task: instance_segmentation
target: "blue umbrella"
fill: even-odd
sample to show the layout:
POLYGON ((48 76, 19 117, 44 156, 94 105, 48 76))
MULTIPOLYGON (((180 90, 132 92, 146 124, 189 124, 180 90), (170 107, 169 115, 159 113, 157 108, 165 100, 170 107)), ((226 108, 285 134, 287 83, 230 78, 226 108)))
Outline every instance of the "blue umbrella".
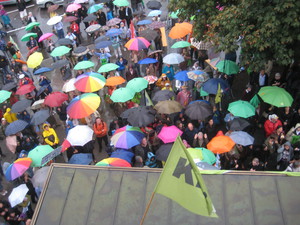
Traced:
POLYGON ((93 161, 92 154, 90 153, 77 153, 79 154, 74 154, 70 159, 68 163, 73 164, 88 165, 93 161))
POLYGON ((8 125, 5 130, 5 135, 8 136, 13 135, 23 130, 27 127, 28 123, 22 120, 17 120, 13 122, 8 125))
POLYGON ((111 29, 106 32, 106 36, 112 37, 117 36, 123 33, 122 32, 120 29, 112 28, 114 29, 111 29))
POLYGON ((187 72, 189 72, 185 70, 183 71, 177 72, 174 77, 176 80, 182 81, 186 81, 190 80, 188 77, 187 72))
POLYGON ((54 69, 46 67, 42 67, 38 69, 34 72, 34 75, 38 75, 42 73, 51 71, 54 69))
POLYGON ((205 91, 210 94, 217 94, 218 88, 218 84, 220 84, 220 86, 223 91, 227 91, 229 89, 229 85, 225 80, 218 78, 212 78, 205 82, 202 87, 204 91, 205 91))
POLYGON ((245 146, 252 145, 254 142, 254 138, 250 135, 247 133, 243 131, 236 131, 232 132, 229 136, 236 144, 241 144, 239 145, 245 146))
POLYGON ((119 158, 127 161, 127 162, 131 163, 132 159, 134 155, 133 153, 127 150, 123 149, 115 149, 117 150, 113 151, 110 157, 113 158, 119 158))
POLYGON ((155 59, 151 58, 146 58, 141 60, 137 63, 140 64, 147 64, 155 63, 159 62, 155 59))
POLYGON ((110 41, 101 41, 95 44, 97 50, 98 49, 105 48, 112 45, 112 42, 110 41))
POLYGON ((21 100, 12 105, 11 110, 12 112, 16 113, 24 111, 27 107, 31 106, 32 102, 33 101, 26 99, 22 99, 24 100, 21 100))
POLYGON ((47 109, 43 110, 41 110, 35 113, 31 119, 31 122, 29 122, 33 125, 39 125, 45 122, 50 116, 49 110, 47 109))
POLYGON ((147 25, 152 23, 152 21, 150 20, 142 20, 138 22, 137 25, 147 25))
POLYGON ((204 102, 208 104, 209 104, 211 103, 205 100, 194 100, 196 101, 192 101, 188 104, 191 104, 195 102, 200 102, 200 101, 204 102))

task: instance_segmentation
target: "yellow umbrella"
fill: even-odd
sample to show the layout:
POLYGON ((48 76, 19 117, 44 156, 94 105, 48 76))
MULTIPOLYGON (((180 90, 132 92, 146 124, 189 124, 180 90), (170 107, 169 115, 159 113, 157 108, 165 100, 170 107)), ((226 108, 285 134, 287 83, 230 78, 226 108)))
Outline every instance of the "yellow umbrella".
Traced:
POLYGON ((43 57, 42 53, 38 52, 36 52, 31 55, 29 57, 27 61, 27 66, 30 68, 35 68, 40 65, 44 58, 43 57))

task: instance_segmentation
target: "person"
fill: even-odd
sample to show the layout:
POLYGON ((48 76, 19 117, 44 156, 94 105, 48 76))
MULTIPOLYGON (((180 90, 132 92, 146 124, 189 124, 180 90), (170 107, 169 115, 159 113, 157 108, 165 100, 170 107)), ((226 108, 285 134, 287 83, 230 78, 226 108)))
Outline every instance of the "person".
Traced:
POLYGON ((283 87, 285 84, 283 79, 282 78, 280 73, 276 73, 274 78, 271 82, 271 86, 283 87))
POLYGON ((167 65, 163 68, 162 73, 166 74, 167 76, 170 80, 171 82, 174 78, 174 74, 175 76, 173 65, 167 64, 165 64, 167 65))
POLYGON ((156 81, 156 86, 160 88, 160 89, 164 89, 162 88, 166 87, 167 82, 168 84, 172 84, 171 83, 169 79, 166 74, 163 73, 160 78, 156 81))
POLYGON ((20 72, 22 68, 22 64, 18 62, 13 58, 11 60, 11 65, 10 63, 11 71, 15 74, 16 78, 17 76, 20 72))
POLYGON ((193 139, 198 137, 198 134, 199 130, 194 127, 193 123, 189 122, 186 129, 184 131, 182 135, 182 139, 186 140, 189 145, 192 146, 193 146, 194 141, 195 140, 193 139))
POLYGON ((24 0, 17 0, 17 6, 20 16, 21 20, 23 24, 26 24, 27 18, 26 4, 24 0))
POLYGON ((138 51, 131 51, 131 60, 135 68, 139 75, 141 74, 140 71, 140 65, 138 64, 139 58, 139 56, 138 51))
POLYGON ((29 11, 28 16, 27 24, 29 24, 33 22, 37 22, 37 18, 34 16, 33 15, 31 11, 30 13, 29 11))
POLYGON ((50 128, 50 124, 43 124, 43 133, 42 133, 45 143, 49 145, 54 148, 56 148, 57 147, 59 143, 59 139, 57 135, 55 130, 52 128, 50 128))
POLYGON ((184 107, 186 107, 188 105, 192 98, 191 97, 191 92, 187 90, 187 86, 182 86, 181 89, 182 89, 177 95, 176 100, 184 107))
POLYGON ((275 114, 271 114, 273 115, 269 115, 268 120, 266 120, 264 124, 265 132, 265 133, 267 137, 271 135, 276 129, 278 126, 282 126, 282 122, 279 120, 277 115, 275 114))
POLYGON ((101 65, 104 65, 110 62, 111 53, 110 55, 110 53, 105 51, 105 48, 101 48, 100 51, 101 52, 94 52, 94 54, 98 56, 100 61, 101 65))
POLYGON ((153 63, 150 63, 146 68, 146 76, 151 75, 153 76, 157 76, 156 68, 153 63))
MULTIPOLYGON (((84 20, 88 15, 87 11, 88 11, 86 6, 83 4, 81 4, 81 8, 78 9, 78 16, 80 21, 84 20)), ((88 22, 84 22, 85 27, 86 29, 89 25, 89 24, 88 22)))
POLYGON ((8 122, 6 123, 11 123, 17 120, 17 115, 15 113, 11 112, 11 108, 6 108, 6 112, 4 113, 3 118, 8 122))
POLYGON ((127 82, 133 79, 138 77, 138 73, 137 72, 134 68, 132 64, 131 63, 128 67, 127 72, 126 70, 125 76, 127 80, 127 82))
POLYGON ((77 45, 76 41, 77 39, 76 35, 74 33, 73 34, 71 30, 68 30, 67 35, 64 37, 71 40, 72 41, 72 45, 75 46, 77 45))
POLYGON ((47 93, 52 93, 52 89, 53 90, 51 86, 51 80, 49 79, 45 76, 41 75, 39 79, 39 85, 40 87, 47 86, 47 89, 44 91, 47 91, 47 93))
POLYGON ((118 57, 122 57, 122 54, 120 46, 120 40, 118 36, 115 36, 111 37, 112 46, 114 50, 115 57, 118 58, 118 57))
POLYGON ((30 38, 30 39, 26 44, 26 45, 28 49, 29 50, 30 50, 38 46, 38 42, 36 40, 32 35, 30 38))
POLYGON ((39 26, 34 26, 31 31, 32 32, 37 34, 36 41, 37 41, 40 48, 43 48, 43 42, 38 42, 39 38, 43 35, 43 33, 39 26))
POLYGON ((11 25, 11 21, 10 18, 7 13, 4 9, 3 5, 0 5, 0 15, 4 25, 5 29, 8 29, 8 26, 12 28, 13 29, 15 28, 11 25))
POLYGON ((106 17, 105 13, 101 10, 99 10, 96 14, 97 18, 97 22, 102 26, 105 26, 106 24, 106 17))
POLYGON ((131 8, 130 8, 127 6, 125 6, 125 18, 127 25, 128 28, 130 25, 131 20, 133 19, 132 12, 131 8))
POLYGON ((28 67, 25 63, 24 65, 23 63, 21 73, 25 75, 25 76, 29 78, 33 81, 34 80, 32 75, 30 71, 29 72, 28 67))
POLYGON ((73 21, 71 24, 70 28, 72 32, 76 37, 78 44, 81 44, 81 40, 80 36, 81 34, 79 25, 75 22, 77 21, 73 21))
POLYGON ((263 171, 264 169, 263 165, 261 164, 258 158, 253 158, 253 160, 252 160, 250 165, 249 166, 248 170, 253 171, 263 171))
POLYGON ((241 99, 241 100, 248 101, 249 101, 254 97, 255 93, 252 87, 252 85, 248 84, 246 87, 245 91, 244 91, 242 96, 241 99))
POLYGON ((57 34, 59 40, 60 39, 61 39, 65 37, 64 31, 63 28, 63 23, 61 22, 56 23, 53 27, 53 28, 57 34))
POLYGON ((99 148, 99 152, 102 152, 102 142, 103 140, 106 147, 108 144, 108 139, 107 135, 108 131, 107 124, 99 117, 97 117, 94 124, 93 125, 93 129, 96 136, 96 138, 98 142, 99 148))
POLYGON ((280 147, 277 151, 278 154, 277 159, 278 164, 277 168, 279 171, 283 171, 287 168, 290 163, 290 162, 293 158, 293 149, 290 143, 291 142, 285 142, 282 147, 280 147))
POLYGON ((300 161, 298 160, 296 160, 288 166, 285 171, 288 172, 300 172, 300 161))
POLYGON ((19 81, 18 86, 20 87, 27 84, 33 84, 33 81, 29 78, 24 75, 25 74, 20 74, 19 77, 19 81))
MULTIPOLYGON (((119 28, 122 32, 121 36, 120 34, 121 42, 122 46, 124 46, 128 40, 130 37, 130 30, 125 26, 123 22, 120 23, 120 28, 119 28)), ((123 50, 125 51, 128 50, 124 47, 123 50)))
POLYGON ((4 74, 11 74, 11 72, 10 72, 8 67, 9 63, 6 57, 2 55, 0 55, 0 67, 3 71, 4 74))
POLYGON ((260 73, 254 76, 254 81, 253 83, 257 85, 260 88, 268 85, 268 76, 265 72, 265 70, 261 70, 260 73))
POLYGON ((117 70, 124 79, 126 79, 125 74, 125 70, 128 63, 128 61, 121 56, 121 58, 120 56, 116 63, 119 67, 118 69, 117 67, 117 70))

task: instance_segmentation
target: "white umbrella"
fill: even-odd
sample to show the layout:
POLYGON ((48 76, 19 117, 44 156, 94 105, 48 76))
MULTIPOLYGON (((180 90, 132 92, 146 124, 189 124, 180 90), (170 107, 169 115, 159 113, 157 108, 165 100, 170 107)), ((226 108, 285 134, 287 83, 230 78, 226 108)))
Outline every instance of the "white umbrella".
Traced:
POLYGON ((11 194, 9 195, 8 199, 11 205, 11 207, 13 207, 23 202, 24 199, 26 195, 29 190, 26 185, 27 184, 22 184, 12 190, 11 194))
POLYGON ((60 22, 62 20, 62 16, 55 16, 51 18, 47 21, 47 25, 51 26, 56 24, 60 22))
POLYGON ((43 188, 46 180, 47 178, 48 172, 50 167, 48 166, 46 166, 39 169, 35 172, 34 171, 34 175, 31 180, 34 187, 36 187, 43 188))
POLYGON ((41 99, 36 101, 32 104, 31 109, 36 110, 42 107, 43 107, 44 99, 41 99))
POLYGON ((167 55, 163 58, 163 63, 170 64, 179 64, 184 61, 184 57, 181 55, 177 53, 171 53, 167 55))
POLYGON ((75 88, 74 84, 76 80, 76 78, 73 78, 71 79, 64 84, 62 90, 64 92, 69 92, 74 91, 76 90, 76 86, 75 88))
POLYGON ((67 139, 72 146, 82 146, 92 140, 94 131, 89 127, 85 125, 78 125, 73 128, 69 130, 68 134, 66 139, 67 139))
POLYGON ((92 33, 96 31, 100 30, 101 26, 100 24, 92 24, 94 25, 89 25, 91 26, 87 27, 85 31, 88 33, 92 33))
POLYGON ((79 4, 83 3, 87 3, 89 1, 87 0, 75 0, 74 3, 79 4))
POLYGON ((156 16, 161 15, 162 11, 160 10, 154 10, 150 11, 150 13, 148 15, 148 17, 152 17, 156 16))

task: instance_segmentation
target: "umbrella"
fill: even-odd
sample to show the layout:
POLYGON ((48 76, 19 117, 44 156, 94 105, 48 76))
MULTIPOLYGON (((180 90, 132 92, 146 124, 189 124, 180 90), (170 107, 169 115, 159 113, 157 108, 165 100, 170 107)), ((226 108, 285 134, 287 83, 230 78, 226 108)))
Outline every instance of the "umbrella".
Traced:
POLYGON ((144 134, 138 127, 134 127, 130 126, 126 125, 128 126, 125 126, 116 130, 114 134, 111 138, 111 143, 117 148, 125 149, 129 149, 135 146, 140 144, 144 136, 144 134))
POLYGON ((156 104, 154 108, 156 109, 158 113, 163 114, 170 114, 174 113, 179 112, 182 110, 182 107, 179 102, 171 100, 167 100, 165 101, 161 101, 156 104))
POLYGON ((191 44, 189 42, 185 41, 180 41, 175 43, 170 47, 173 48, 183 48, 191 46, 191 44))
POLYGON ((121 167, 131 167, 131 164, 126 161, 127 160, 116 158, 107 158, 102 160, 96 164, 94 165, 99 166, 104 166, 121 167))
POLYGON ((205 162, 211 165, 212 165, 216 162, 216 158, 214 154, 209 150, 205 148, 188 148, 187 150, 190 154, 196 163, 196 160, 194 159, 198 159, 202 161, 200 162, 205 162))
POLYGON ((26 84, 24 85, 23 85, 17 89, 16 94, 19 95, 24 95, 33 91, 34 89, 35 91, 35 86, 31 84, 26 84))
POLYGON ((106 81, 106 86, 116 86, 122 84, 126 81, 123 77, 119 76, 112 76, 114 77, 109 77, 106 81))
POLYGON ((136 92, 140 92, 145 89, 146 89, 148 85, 148 81, 143 78, 135 78, 131 80, 127 83, 126 88, 128 88, 136 92))
POLYGON ((174 77, 175 79, 181 81, 185 81, 183 82, 190 80, 188 77, 187 72, 189 71, 183 70, 185 71, 180 71, 176 73, 174 77))
POLYGON ((149 76, 142 77, 147 80, 149 84, 151 84, 155 83, 158 79, 157 77, 152 75, 147 75, 149 76))
POLYGON ((1 90, 0 93, 0 103, 2 103, 7 100, 11 95, 13 93, 5 90, 1 90))
POLYGON ((60 6, 55 4, 48 7, 48 13, 56 11, 59 7, 60 6))
POLYGON ((5 141, 6 143, 6 147, 14 154, 15 154, 17 145, 17 139, 16 135, 13 135, 6 137, 5 141))
POLYGON ((83 23, 88 22, 95 21, 97 18, 94 14, 90 14, 84 18, 82 22, 85 22, 83 23))
POLYGON ((74 3, 78 4, 87 3, 88 3, 88 0, 75 0, 74 3))
POLYGON ((40 167, 45 166, 41 164, 42 162, 43 157, 44 157, 50 153, 54 150, 50 145, 39 145, 33 149, 29 152, 28 157, 32 159, 32 163, 31 166, 34 167, 40 167))
POLYGON ((109 37, 112 37, 117 36, 123 33, 122 32, 121 30, 116 28, 111 28, 113 29, 108 30, 105 35, 109 37))
POLYGON ((68 95, 64 93, 60 92, 52 92, 52 93, 48 95, 45 99, 44 104, 49 106, 52 107, 58 107, 62 105, 63 103, 64 102, 68 100, 68 95))
POLYGON ((65 60, 59 60, 52 64, 51 68, 54 69, 58 69, 69 64, 70 62, 68 60, 64 59, 65 60))
MULTIPOLYGON (((17 87, 17 84, 13 82, 10 82, 6 84, 2 87, 2 90, 9 91, 17 87)), ((1 97, 1 93, 0 91, 0 95, 1 97)))
POLYGON ((74 49, 73 53, 77 56, 79 56, 87 54, 89 50, 87 47, 83 46, 78 46, 78 47, 74 49))
POLYGON ((30 31, 34 26, 40 26, 40 23, 38 22, 32 22, 28 24, 25 28, 26 31, 30 31))
POLYGON ((165 144, 174 142, 178 136, 179 135, 181 136, 183 132, 174 125, 170 126, 164 126, 161 130, 158 135, 158 139, 159 137, 165 144))
POLYGON ((21 100, 12 105, 11 110, 14 113, 22 112, 23 111, 30 106, 31 106, 32 102, 33 101, 26 99, 22 99, 24 100, 21 100))
POLYGON ((8 181, 10 181, 14 180, 19 177, 23 175, 27 170, 30 166, 32 162, 32 160, 31 159, 26 157, 27 158, 20 158, 14 161, 7 169, 5 173, 5 176, 8 181))
POLYGON ((118 69, 119 67, 117 64, 113 63, 106 63, 106 64, 101 66, 98 71, 100 73, 102 73, 112 71, 118 69))
POLYGON ((218 87, 220 83, 220 86, 223 91, 227 91, 229 89, 229 85, 228 84, 225 80, 218 78, 214 78, 207 80, 203 85, 203 90, 210 94, 217 94, 218 90, 218 87))
POLYGON ((196 165, 197 166, 199 170, 218 170, 218 168, 209 164, 210 163, 204 162, 197 162, 196 165))
POLYGON ((134 97, 135 93, 134 91, 126 87, 124 88, 120 88, 114 91, 110 98, 113 102, 125 102, 130 100, 134 97))
POLYGON ((260 103, 260 101, 257 94, 255 94, 250 101, 249 101, 251 105, 253 105, 256 109, 260 103))
POLYGON ((90 8, 89 6, 88 13, 89 14, 90 14, 94 13, 103 8, 103 4, 96 4, 92 5, 90 8))
POLYGON ((67 108, 67 112, 70 117, 76 119, 78 119, 86 117, 90 115, 96 111, 99 106, 101 101, 99 96, 97 94, 91 93, 86 93, 73 98, 72 100, 69 104, 67 108))
POLYGON ((239 72, 239 68, 236 63, 230 60, 222 60, 217 63, 216 67, 219 71, 228 75, 237 74, 239 72))
POLYGON ((122 20, 118 18, 114 18, 110 20, 108 21, 107 21, 106 25, 109 26, 114 26, 120 23, 122 20))
POLYGON ((240 100, 238 101, 237 101, 230 103, 228 107, 228 111, 232 113, 233 115, 238 117, 247 118, 255 115, 255 109, 249 102, 240 100))
POLYGON ((184 62, 184 60, 183 56, 177 53, 171 53, 167 55, 163 58, 163 63, 170 64, 170 65, 175 64, 181 64, 179 63, 184 62))
POLYGON ((157 63, 158 61, 156 59, 152 58, 145 58, 141 60, 137 63, 140 64, 146 64, 157 63))
POLYGON ((186 107, 185 113, 190 119, 195 120, 205 120, 205 119, 213 114, 212 106, 204 101, 196 101, 190 104, 186 107))
POLYGON ((112 45, 112 42, 110 41, 100 41, 95 44, 96 49, 100 49, 108 47, 112 45))
POLYGON ((191 71, 187 72, 187 74, 188 78, 195 81, 204 82, 208 80, 209 79, 209 75, 206 73, 202 71, 198 70, 193 70, 195 71, 191 71))
POLYGON ((154 30, 155 29, 160 29, 161 27, 165 27, 165 23, 164 23, 160 21, 156 21, 152 22, 151 24, 149 24, 148 28, 149 26, 149 28, 154 30))
POLYGON ((50 85, 51 84, 48 84, 44 85, 40 88, 36 94, 35 98, 36 97, 38 97, 47 90, 50 85))
POLYGON ((169 33, 169 37, 171 37, 173 39, 179 39, 184 37, 190 33, 192 32, 193 26, 193 25, 187 22, 182 22, 184 23, 176 23, 174 27, 173 26, 169 33))
MULTIPOLYGON (((29 56, 38 50, 39 46, 34 46, 36 47, 31 48, 28 52, 26 57, 28 58, 29 56)), ((28 63, 21 60, 17 59, 15 60, 19 62, 22 64, 26 64, 28 63)))
POLYGON ((207 145, 207 148, 215 154, 220 154, 228 152, 233 148, 235 144, 233 140, 231 138, 227 136, 222 135, 220 136, 216 136, 213 138, 211 140, 207 145))
POLYGON ((61 22, 62 18, 62 16, 53 16, 55 17, 51 17, 47 22, 47 25, 52 26, 60 22, 61 22))
POLYGON ((137 38, 133 38, 126 43, 125 46, 128 50, 133 50, 140 51, 138 50, 149 49, 147 48, 151 45, 150 44, 145 38, 141 37, 135 37, 137 38))
POLYGON ((21 41, 29 41, 30 39, 30 37, 32 37, 36 38, 37 36, 37 34, 35 33, 29 33, 25 34, 23 37, 22 35, 21 41))
POLYGON ((91 153, 80 153, 76 154, 73 154, 68 163, 71 164, 88 165, 93 161, 93 158, 91 153))
POLYGON ((36 101, 31 105, 31 109, 36 110, 44 106, 43 102, 44 104, 44 99, 41 99, 36 101))
POLYGON ((87 27, 85 31, 88 33, 92 33, 97 31, 100 30, 101 26, 100 24, 92 24, 94 25, 89 25, 91 26, 87 27))
POLYGON ((154 122, 156 112, 152 107, 148 106, 140 106, 138 107, 134 107, 127 110, 122 113, 121 116, 122 118, 126 118, 129 123, 133 126, 138 127, 143 127, 149 125, 149 124, 154 122))
POLYGON ((138 21, 137 25, 147 25, 152 23, 152 21, 150 20, 140 20, 142 21, 138 21))
POLYGON ((31 179, 31 181, 34 187, 36 188, 38 187, 42 189, 43 188, 47 178, 49 170, 50 167, 48 166, 44 166, 46 167, 43 167, 34 172, 34 176, 31 179))
POLYGON ((162 11, 160 10, 153 10, 149 12, 148 17, 153 17, 161 15, 162 11))
POLYGON ((30 68, 35 68, 41 64, 44 58, 43 59, 43 54, 40 52, 35 52, 31 55, 30 55, 27 61, 27 66, 30 68))
POLYGON ((78 20, 78 18, 74 16, 68 16, 63 18, 63 22, 72 22, 78 20))
POLYGON ((79 4, 74 3, 69 5, 68 5, 66 9, 66 12, 72 12, 77 11, 80 7, 81 9, 81 5, 79 4))
POLYGON ((251 124, 246 120, 241 118, 234 118, 230 123, 230 130, 234 131, 238 131, 243 130, 251 124))
POLYGON ((31 119, 31 120, 30 124, 35 125, 39 125, 44 123, 50 116, 49 110, 48 109, 44 109, 44 110, 37 111, 33 116, 31 119))
POLYGON ((104 41, 108 41, 109 39, 109 38, 105 36, 101 36, 97 38, 94 40, 95 45, 96 44, 99 42, 104 41))
POLYGON ((78 63, 77 63, 73 69, 76 70, 80 70, 87 69, 93 67, 94 67, 95 64, 93 62, 89 61, 82 61, 78 63))
POLYGON ((120 7, 129 6, 130 5, 128 1, 126 0, 114 0, 113 3, 115 5, 120 7))
POLYGON ((73 146, 83 146, 92 140, 93 140, 93 136, 94 132, 89 126, 85 125, 78 125, 73 128, 69 130, 66 140, 73 146))
POLYGON ((67 38, 64 38, 60 39, 55 43, 61 46, 62 45, 73 45, 73 41, 71 39, 67 38))
POLYGON ((173 19, 178 19, 178 15, 180 12, 179 8, 176 12, 171 12, 170 17, 173 19))
POLYGON ((43 73, 52 71, 54 69, 46 67, 42 67, 38 69, 34 72, 34 75, 38 75, 43 73))
POLYGON ((157 91, 154 95, 152 99, 152 100, 157 102, 160 101, 164 101, 169 100, 174 97, 176 96, 174 92, 169 90, 159 90, 161 91, 157 91))
POLYGON ((265 87, 262 87, 258 93, 258 94, 262 99, 265 102, 274 106, 279 107, 289 107, 291 106, 293 101, 293 97, 284 89, 276 86, 269 86, 265 87))
POLYGON ((141 30, 143 31, 139 32, 139 36, 142 37, 143 37, 148 40, 151 41, 155 39, 158 35, 159 34, 155 31, 151 29, 144 29, 146 30, 141 30))
POLYGON ((13 135, 19 132, 20 132, 25 129, 28 125, 28 123, 22 120, 17 120, 13 122, 8 125, 5 130, 5 135, 8 136, 13 135))
POLYGON ((160 2, 156 1, 153 0, 153 1, 146 2, 148 3, 146 4, 149 9, 156 10, 160 9, 162 6, 160 2))
POLYGON ((232 132, 229 136, 235 143, 240 145, 245 146, 252 145, 254 142, 254 138, 252 136, 247 133, 243 131, 236 131, 232 132))
POLYGON ((164 161, 166 162, 168 157, 173 145, 173 143, 168 143, 170 144, 165 144, 161 145, 155 153, 157 160, 164 161))
POLYGON ((49 54, 53 57, 59 57, 64 55, 70 52, 71 48, 69 48, 65 46, 61 46, 54 48, 54 50, 49 54))
POLYGON ((12 190, 11 194, 9 195, 8 199, 12 208, 21 203, 22 203, 25 197, 29 190, 26 185, 27 184, 22 184, 12 190))
POLYGON ((74 84, 77 89, 82 92, 94 92, 99 90, 103 88, 106 82, 106 80, 103 75, 96 73, 92 72, 90 73, 86 73, 81 75, 76 78, 76 80, 74 84))
POLYGON ((76 78, 73 78, 71 79, 64 84, 62 90, 64 92, 68 92, 77 90, 76 89, 76 88, 74 84, 76 80, 76 78))

